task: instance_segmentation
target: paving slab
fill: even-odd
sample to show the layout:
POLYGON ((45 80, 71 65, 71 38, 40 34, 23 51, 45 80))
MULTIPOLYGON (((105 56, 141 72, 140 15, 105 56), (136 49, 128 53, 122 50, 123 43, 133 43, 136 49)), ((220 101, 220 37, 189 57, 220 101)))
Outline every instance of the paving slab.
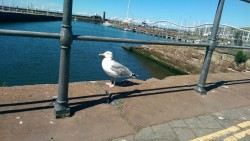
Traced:
POLYGON ((224 140, 237 140, 241 141, 249 140, 250 130, 250 118, 243 120, 245 121, 225 120, 230 122, 231 126, 225 126, 219 121, 226 121, 221 117, 217 119, 213 115, 219 115, 228 112, 239 111, 243 111, 246 109, 250 109, 250 106, 247 107, 242 107, 214 113, 206 114, 208 115, 194 117, 180 120, 176 120, 162 124, 152 126, 143 128, 140 131, 128 136, 127 136, 113 140, 114 141, 124 141, 128 138, 133 141, 149 141, 147 140, 153 141, 157 140, 158 141, 169 141, 174 140, 172 141, 187 140, 197 141, 206 140, 213 140, 217 141, 224 140), (193 121, 197 120, 200 119, 210 119, 208 124, 213 123, 208 126, 203 125, 201 121, 199 124, 192 125, 193 121), (215 127, 210 127, 215 124, 215 127), (139 136, 141 138, 134 138, 139 136), (184 123, 187 121, 189 124, 184 123), (153 134, 152 132, 153 129, 153 134), (155 139, 154 137, 155 134, 155 139))
POLYGON ((174 128, 177 128, 175 127, 179 128, 184 127, 182 128, 186 128, 189 126, 182 120, 174 120, 176 121, 169 122, 170 126, 174 128))
POLYGON ((191 129, 185 128, 173 128, 174 132, 176 133, 179 140, 181 141, 185 141, 190 140, 196 137, 194 133, 191 129))
POLYGON ((166 124, 162 124, 153 126, 151 127, 156 137, 156 139, 160 140, 161 138, 161 140, 165 139, 163 140, 173 141, 177 140, 177 136, 176 135, 173 131, 172 127, 167 123, 166 124))
POLYGON ((149 140, 155 140, 156 138, 156 136, 153 131, 151 127, 147 127, 142 129, 137 133, 135 135, 135 140, 146 140, 144 141, 149 140))

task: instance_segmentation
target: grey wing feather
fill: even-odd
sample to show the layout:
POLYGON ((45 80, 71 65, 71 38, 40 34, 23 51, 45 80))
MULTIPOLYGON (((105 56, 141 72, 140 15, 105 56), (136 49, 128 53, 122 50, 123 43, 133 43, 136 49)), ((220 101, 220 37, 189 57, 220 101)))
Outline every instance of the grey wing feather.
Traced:
POLYGON ((118 77, 131 77, 132 75, 132 73, 128 68, 121 64, 115 61, 114 60, 111 66, 111 70, 116 72, 118 75, 118 77))

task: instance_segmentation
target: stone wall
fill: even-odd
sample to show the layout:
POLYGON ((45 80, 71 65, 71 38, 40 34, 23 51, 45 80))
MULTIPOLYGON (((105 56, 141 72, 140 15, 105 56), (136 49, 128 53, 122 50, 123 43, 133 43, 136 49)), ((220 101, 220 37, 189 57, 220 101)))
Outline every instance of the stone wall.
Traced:
MULTIPOLYGON (((180 47, 174 46, 162 46, 153 45, 149 46, 133 47, 133 51, 138 53, 142 52, 146 52, 152 56, 157 58, 173 66, 175 66, 181 69, 189 74, 196 74, 200 73, 202 67, 205 54, 205 48, 180 47)), ((220 72, 228 72, 241 71, 250 70, 250 60, 247 61, 247 63, 237 66, 233 59, 236 58, 232 55, 215 50, 212 58, 209 71, 213 73, 220 72)))

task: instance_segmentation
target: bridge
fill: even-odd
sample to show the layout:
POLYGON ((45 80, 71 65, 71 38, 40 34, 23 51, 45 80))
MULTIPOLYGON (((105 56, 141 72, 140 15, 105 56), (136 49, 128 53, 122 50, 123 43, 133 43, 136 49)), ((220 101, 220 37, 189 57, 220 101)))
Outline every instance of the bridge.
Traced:
POLYGON ((0 11, 0 16, 1 22, 12 22, 29 21, 58 21, 62 20, 62 13, 49 11, 38 10, 36 9, 23 8, 13 7, 1 6, 0 11))
MULTIPOLYGON (((117 18, 114 18, 111 22, 113 23, 115 27, 122 29, 128 28, 135 29, 136 32, 165 38, 188 42, 199 43, 206 43, 208 39, 211 34, 213 25, 212 23, 209 23, 192 26, 187 26, 166 20, 161 20, 154 22, 145 21, 138 19, 131 19, 123 21, 117 18)), ((224 45, 241 45, 250 46, 250 31, 244 29, 229 25, 224 24, 220 24, 219 27, 217 36, 219 44, 224 45)))
MULTIPOLYGON (((25 8, 15 7, 5 6, 1 6, 0 9, 0 22, 11 22, 30 21, 61 21, 62 19, 63 13, 58 11, 41 10, 37 9, 25 8)), ((104 18, 98 15, 87 16, 79 15, 72 15, 72 19, 77 21, 81 21, 93 23, 100 23, 104 22, 104 18)), ((106 16, 104 15, 103 15, 104 17, 106 16)))
MULTIPOLYGON (((187 26, 178 24, 170 21, 166 21, 162 20, 163 21, 152 22, 154 23, 148 23, 149 25, 169 29, 176 29, 180 31, 178 32, 184 32, 187 34, 196 35, 206 37, 210 36, 212 30, 213 24, 211 23, 202 24, 194 26, 187 26)), ((220 24, 219 27, 218 33, 218 37, 222 39, 233 40, 240 40, 244 41, 249 42, 250 32, 249 30, 242 29, 237 27, 225 24, 220 24)))
MULTIPOLYGON (((209 35, 209 32, 211 36, 211 30, 213 26, 213 24, 211 23, 202 24, 194 26, 187 26, 179 24, 169 21, 164 20, 160 20, 160 21, 149 23, 146 22, 146 24, 148 24, 152 26, 156 26, 169 29, 172 25, 172 28, 173 29, 178 29, 186 31, 196 32, 196 34, 199 34, 204 33, 201 35, 205 36, 209 35), (173 27, 173 26, 177 26, 175 27, 173 27)), ((242 36, 246 37, 242 39, 249 41, 250 30, 246 30, 233 26, 224 24, 220 24, 220 28, 222 28, 223 29, 219 29, 218 34, 221 36, 226 37, 231 36, 232 38, 232 33, 237 32, 241 32, 242 36)))

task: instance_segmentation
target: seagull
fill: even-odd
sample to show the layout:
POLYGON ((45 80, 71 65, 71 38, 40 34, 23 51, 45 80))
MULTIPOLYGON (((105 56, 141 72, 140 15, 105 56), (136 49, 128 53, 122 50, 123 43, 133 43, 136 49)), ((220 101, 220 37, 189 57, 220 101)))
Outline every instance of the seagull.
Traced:
POLYGON ((99 55, 99 56, 103 56, 105 57, 102 61, 102 67, 106 74, 110 76, 111 76, 111 82, 107 83, 106 83, 110 88, 114 87, 115 83, 115 79, 118 78, 125 78, 123 77, 132 78, 136 78, 134 77, 138 75, 136 75, 129 70, 128 68, 112 59, 113 55, 112 56, 112 52, 108 51, 104 52, 106 53, 100 54, 99 55))

